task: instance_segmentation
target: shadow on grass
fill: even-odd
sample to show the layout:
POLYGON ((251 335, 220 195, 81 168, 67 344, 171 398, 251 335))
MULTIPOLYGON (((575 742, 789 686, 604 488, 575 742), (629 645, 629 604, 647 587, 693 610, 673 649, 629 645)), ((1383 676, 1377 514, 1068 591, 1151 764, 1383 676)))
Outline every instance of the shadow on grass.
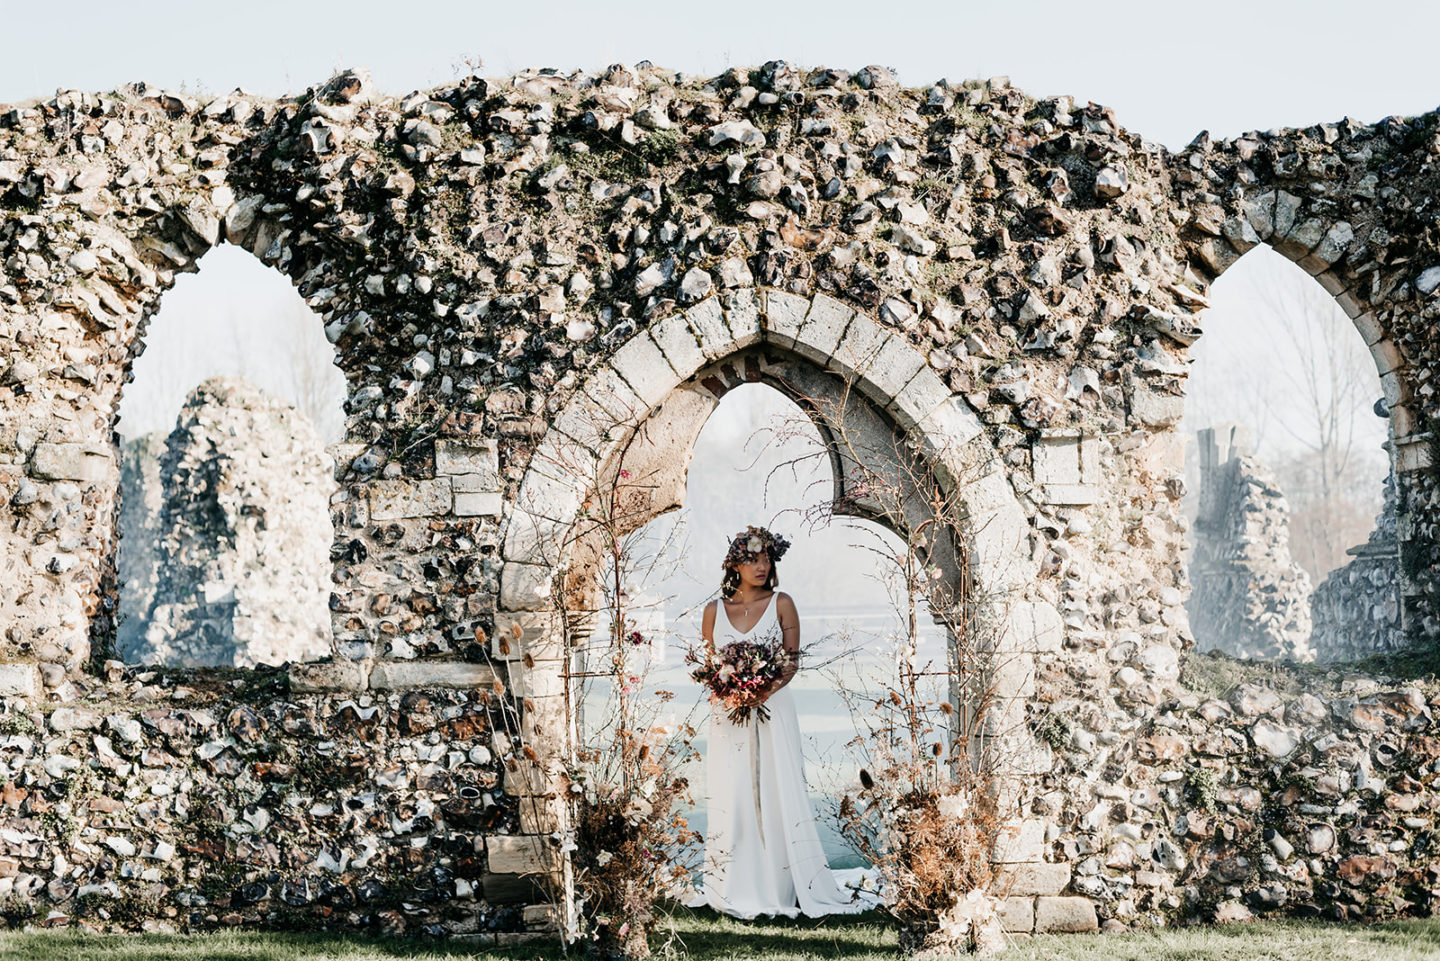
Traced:
POLYGON ((314 934, 232 931, 187 935, 136 934, 98 935, 79 931, 0 933, 0 961, 400 961, 444 961, 448 959, 546 959, 562 957, 557 944, 536 943, 500 949, 455 941, 413 940, 318 933, 314 934))
MULTIPOLYGON (((463 942, 369 938, 352 935, 228 931, 191 935, 98 935, 72 930, 0 933, 0 961, 244 961, 441 961, 463 958, 473 961, 522 961, 576 958, 584 953, 572 950, 567 956, 555 940, 500 948, 463 942)), ((762 958, 772 961, 807 961, 811 959, 894 960, 895 940, 880 912, 836 918, 739 921, 709 910, 675 910, 653 940, 659 954, 667 953, 663 945, 668 937, 674 954, 699 961, 762 958)))
MULTIPOLYGON (((831 958, 855 959, 894 959, 896 947, 895 936, 882 912, 873 911, 855 915, 820 918, 737 920, 708 909, 679 909, 671 915, 677 950, 698 961, 721 961, 744 958, 789 959, 831 958)), ((662 927, 661 939, 671 926, 662 927)))
MULTIPOLYGON (((1014 943, 1001 957, 1005 961, 1406 961, 1440 959, 1440 920, 1414 920, 1366 925, 1292 921, 1234 924, 1221 927, 1172 928, 1118 935, 1041 935, 1014 943)), ((0 934, 0 961, 307 961, 530 961, 582 957, 582 951, 564 953, 554 941, 500 948, 460 942, 367 938, 351 935, 300 934, 229 931, 197 935, 94 935, 69 930, 0 934)), ((704 910, 681 909, 670 916, 655 940, 657 957, 692 958, 698 961, 817 961, 822 958, 855 961, 893 961, 898 957, 894 934, 881 913, 821 919, 771 919, 743 922, 704 910)))

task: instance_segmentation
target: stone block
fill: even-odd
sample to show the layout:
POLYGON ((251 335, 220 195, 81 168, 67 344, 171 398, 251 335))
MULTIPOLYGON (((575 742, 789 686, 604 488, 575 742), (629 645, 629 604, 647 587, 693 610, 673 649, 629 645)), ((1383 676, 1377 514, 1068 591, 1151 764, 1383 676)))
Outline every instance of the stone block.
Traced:
POLYGON ((481 885, 484 899, 491 904, 529 904, 543 901, 548 896, 539 880, 532 876, 519 876, 511 874, 491 874, 484 875, 481 885))
POLYGON ((918 426, 928 440, 945 446, 937 449, 959 449, 980 435, 984 427, 967 402, 959 396, 949 396, 947 400, 922 418, 918 426))
POLYGON ((0 697, 37 697, 41 690, 40 672, 37 665, 31 664, 9 663, 11 664, 0 664, 0 697))
POLYGON ((593 475, 595 463, 603 451, 624 436, 628 428, 588 393, 582 393, 572 398, 566 407, 552 423, 551 435, 557 432, 574 443, 569 445, 560 444, 531 461, 530 469, 552 475, 571 474, 593 475))
POLYGON ((1333 271, 1327 270, 1315 275, 1315 279, 1332 297, 1338 295, 1347 289, 1345 281, 1333 271))
POLYGON ((1398 406, 1403 402, 1403 389, 1397 372, 1391 371, 1380 375, 1379 380, 1387 405, 1391 407, 1398 406))
POLYGON ((652 325, 649 329, 652 337, 672 368, 684 378, 688 378, 705 365, 706 359, 695 333, 687 322, 684 314, 674 314, 652 325))
POLYGON ((1398 369, 1404 365, 1404 358, 1392 340, 1384 339, 1370 345, 1370 352, 1375 361, 1378 373, 1382 375, 1398 369))
POLYGON ((497 478, 491 475, 476 473, 450 475, 451 486, 455 493, 499 493, 501 489, 497 484, 497 478))
POLYGON ((1432 465, 1429 437, 1412 437, 1396 441, 1396 470, 1402 473, 1409 473, 1429 469, 1432 465))
POLYGON ((1023 897, 1009 897, 1002 900, 999 906, 998 913, 1003 930, 1009 933, 1031 933, 1034 929, 1035 914, 1033 898, 1023 897))
POLYGON ((702 301, 686 311, 685 316, 697 338, 701 350, 707 361, 714 361, 722 358, 733 352, 733 338, 726 322, 723 309, 718 297, 712 297, 702 301))
POLYGON ((611 358, 610 364, 631 387, 648 408, 657 406, 683 379, 670 365, 665 356, 648 333, 642 330, 631 337, 611 358))
POLYGON ((1276 192, 1276 200, 1273 216, 1273 233, 1271 239, 1273 244, 1276 238, 1283 238, 1289 235, 1299 218, 1303 204, 1302 199, 1284 190, 1276 192))
POLYGON ((1035 691, 1035 666, 1034 657, 1031 653, 1012 649, 1002 640, 1003 650, 996 655, 996 663, 993 669, 992 687, 993 697, 999 700, 1020 698, 1025 699, 1033 698, 1035 691))
POLYGON ((865 380, 866 371, 879 355, 885 341, 894 336, 866 317, 858 314, 849 325, 831 357, 831 368, 848 378, 852 378, 859 382, 865 380))
POLYGON ((1035 929, 1037 933, 1080 933, 1097 931, 1099 926, 1094 904, 1088 898, 1074 897, 1040 897, 1036 899, 1035 916, 1035 929))
POLYGON ((290 665, 288 669, 289 684, 292 693, 306 693, 352 691, 364 690, 368 682, 370 665, 353 661, 338 661, 326 663, 303 663, 290 665))
POLYGON ((586 383, 584 388, 586 396, 598 407, 599 412, 594 423, 603 435, 608 435, 616 428, 630 428, 642 418, 649 408, 632 387, 612 366, 607 364, 594 374, 586 383))
POLYGON ((536 515, 520 508, 511 513, 503 542, 503 554, 507 561, 515 560, 525 563, 550 565, 559 562, 568 523, 536 515))
POLYGON ((1274 233, 1274 215, 1276 195, 1275 191, 1268 191, 1245 201, 1243 207, 1243 214, 1259 241, 1267 239, 1274 233))
POLYGON ((543 611, 552 609, 551 586, 553 570, 550 566, 521 562, 508 557, 501 570, 500 606, 510 612, 543 611))
POLYGON ((1001 643, 1003 647, 1032 652, 1060 652, 1064 637, 1064 623, 1059 613, 1052 604, 1041 602, 1022 602, 1012 604, 1003 632, 1001 643))
POLYGON ((811 302, 804 297, 778 290, 767 289, 762 292, 765 340, 787 349, 795 348, 799 332, 811 307, 811 302))
POLYGON ((480 492, 456 491, 454 495, 453 512, 456 516, 499 516, 503 508, 503 495, 499 492, 480 492))
POLYGON ((525 907, 522 911, 522 919, 528 929, 533 930, 556 930, 558 926, 558 913, 554 904, 533 904, 525 907))
POLYGON ((721 295, 726 321, 731 333, 735 350, 742 349, 759 342, 763 339, 765 333, 762 321, 759 302, 753 289, 747 288, 729 292, 721 295))
POLYGON ((1039 436, 1032 445, 1033 479, 1038 484, 1077 485, 1083 483, 1081 456, 1082 435, 1080 431, 1067 429, 1047 429, 1041 431, 1039 436))
POLYGON ((1056 506, 1090 506, 1100 501, 1100 488, 1086 484, 1047 484, 1039 488, 1039 500, 1043 503, 1056 506))
POLYGON ((992 861, 998 864, 1040 862, 1044 861, 1045 837, 1045 823, 1038 819, 1031 818, 1000 824, 992 850, 992 861))
POLYGON ((867 392, 878 404, 888 407, 911 380, 917 376, 922 369, 928 369, 924 356, 907 342, 904 337, 892 335, 883 342, 875 358, 866 371, 865 380, 867 392))
POLYGON ((1172 426, 1179 423, 1184 413, 1184 397, 1156 392, 1142 385, 1137 385, 1131 395, 1131 416, 1142 424, 1149 426, 1172 426))
POLYGON ((540 836, 492 836, 486 838, 486 853, 490 871, 497 874, 530 875, 548 873, 559 868, 559 852, 548 839, 540 836))
POLYGON ((804 321, 795 337, 793 348, 798 354, 823 366, 828 363, 848 328, 856 316, 856 312, 838 300, 822 294, 816 296, 811 303, 804 321))
POLYGON ((926 366, 913 377, 886 407, 886 411, 894 417, 903 430, 915 429, 928 416, 951 398, 951 391, 934 371, 926 366))
POLYGON ((450 480, 443 477, 423 480, 395 479, 374 481, 368 487, 371 520, 375 521, 444 515, 450 512, 452 505, 452 490, 450 480))
POLYGON ((1352 321, 1357 331, 1368 346, 1372 345, 1385 338, 1386 334, 1385 328, 1379 319, 1372 313, 1365 312, 1352 317, 1352 321))
POLYGON ((532 658, 553 660, 561 657, 563 652, 563 637, 558 616, 550 611, 531 612, 502 612, 496 614, 494 635, 491 639, 492 656, 502 659, 517 659, 528 653, 532 658))
POLYGON ((523 660, 510 660, 507 665, 512 693, 518 697, 547 697, 564 695, 565 687, 564 675, 565 665, 562 660, 535 660, 532 667, 526 667, 523 660))
POLYGON ((527 834, 548 835, 562 830, 568 820, 565 802, 559 798, 534 797, 524 799, 518 806, 521 831, 527 834))
POLYGON ((558 750, 565 736, 568 715, 565 696, 561 695, 535 696, 527 698, 527 708, 521 716, 521 738, 543 758, 547 751, 558 750))
POLYGON ((1042 862, 1008 866, 1001 871, 997 887, 999 892, 1012 896, 1055 896, 1061 894, 1070 882, 1072 873, 1070 864, 1055 864, 1042 862))
POLYGON ((69 480, 90 483, 99 483, 112 475, 116 468, 109 452, 101 448, 78 443, 39 443, 33 448, 28 471, 37 478, 56 480, 69 480))
POLYGON ((508 763, 503 770, 503 791, 516 797, 560 796, 564 791, 562 765, 557 761, 542 762, 532 761, 518 755, 508 763))
POLYGON ((1363 304, 1352 292, 1347 290, 1336 296, 1335 300, 1350 318, 1355 319, 1366 311, 1363 304))
POLYGON ((490 665, 448 661, 382 661, 374 665, 369 678, 370 688, 377 690, 405 690, 431 688, 495 690, 496 684, 501 681, 499 673, 490 665))
POLYGON ((437 440, 435 447, 435 468, 437 474, 450 475, 467 475, 479 479, 475 483, 484 483, 485 487, 478 487, 472 489, 499 490, 501 486, 498 470, 498 455, 496 442, 491 439, 464 441, 448 440, 437 440))

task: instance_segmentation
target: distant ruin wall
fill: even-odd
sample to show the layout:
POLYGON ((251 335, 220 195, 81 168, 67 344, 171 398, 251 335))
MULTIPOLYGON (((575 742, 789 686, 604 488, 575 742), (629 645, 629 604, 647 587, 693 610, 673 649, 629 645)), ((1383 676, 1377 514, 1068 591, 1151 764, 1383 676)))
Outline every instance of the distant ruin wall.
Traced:
POLYGON ((1291 558, 1289 547, 1289 506, 1271 471, 1252 455, 1248 430, 1235 424, 1198 431, 1200 485, 1194 562, 1191 566, 1192 593, 1187 604, 1192 632, 1200 650, 1215 650, 1241 658, 1311 660, 1310 576, 1291 558))
POLYGON ((1312 594, 1312 620, 1311 647, 1319 661, 1340 661, 1357 659, 1380 653, 1393 653, 1406 648, 1401 599, 1400 552, 1397 528, 1398 508, 1393 468, 1385 480, 1383 506, 1376 518, 1376 526, 1366 543, 1352 548, 1347 552, 1356 559, 1330 573, 1312 594))
POLYGON ((155 479, 161 484, 158 518, 141 522, 147 504, 129 512, 137 539, 152 532, 155 546, 138 545, 137 577, 153 566, 154 584, 134 583, 136 600, 148 590, 152 599, 139 630, 127 626, 124 656, 136 662, 182 666, 251 666, 313 660, 330 654, 329 576, 331 463, 315 430, 293 406, 265 395, 238 378, 212 378, 193 390, 183 407, 157 467, 133 470, 148 483, 135 493, 152 501, 155 479))
POLYGON ((161 463, 165 452, 166 434, 155 432, 135 439, 121 447, 120 486, 120 505, 117 520, 120 540, 117 560, 118 602, 119 613, 116 630, 116 649, 120 657, 133 663, 148 660, 145 635, 160 578, 161 513, 164 503, 161 463))

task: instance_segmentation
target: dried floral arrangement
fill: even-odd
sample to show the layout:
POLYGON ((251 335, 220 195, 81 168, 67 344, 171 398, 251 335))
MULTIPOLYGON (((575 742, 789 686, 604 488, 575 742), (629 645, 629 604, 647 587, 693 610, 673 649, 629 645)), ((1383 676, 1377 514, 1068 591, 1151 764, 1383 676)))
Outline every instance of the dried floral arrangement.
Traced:
POLYGON ((691 649, 685 659, 696 666, 690 675, 695 681, 708 689, 711 702, 727 710, 729 719, 736 724, 767 721, 771 715, 763 703, 755 703, 756 696, 781 678, 794 658, 784 647, 783 640, 778 630, 773 629, 760 639, 730 642, 717 648, 691 649))

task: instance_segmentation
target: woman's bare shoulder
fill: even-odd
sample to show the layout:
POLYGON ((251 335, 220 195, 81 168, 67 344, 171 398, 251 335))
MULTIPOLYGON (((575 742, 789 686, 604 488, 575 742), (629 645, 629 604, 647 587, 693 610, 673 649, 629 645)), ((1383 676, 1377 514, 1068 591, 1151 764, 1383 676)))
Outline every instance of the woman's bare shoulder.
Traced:
POLYGON ((782 592, 776 592, 776 605, 782 607, 787 607, 791 610, 797 609, 794 601, 788 593, 782 592))

